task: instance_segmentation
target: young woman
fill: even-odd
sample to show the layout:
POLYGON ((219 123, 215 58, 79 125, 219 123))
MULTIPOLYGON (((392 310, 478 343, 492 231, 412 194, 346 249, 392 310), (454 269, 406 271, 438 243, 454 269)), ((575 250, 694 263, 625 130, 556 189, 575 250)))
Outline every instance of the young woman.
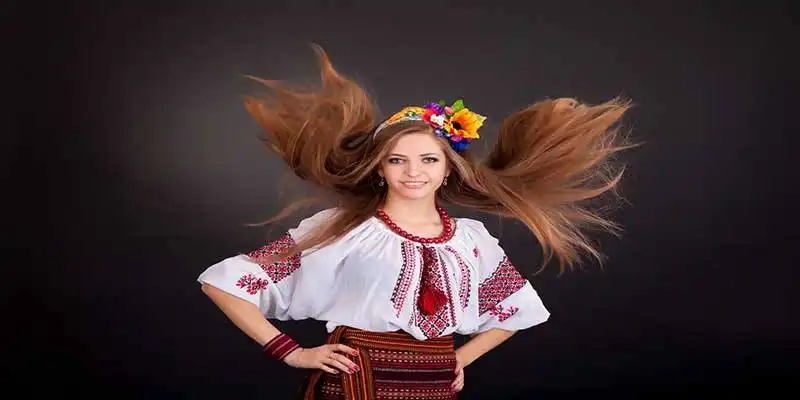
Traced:
POLYGON ((625 148, 615 126, 629 106, 617 100, 592 107, 569 99, 541 101, 509 116, 501 123, 493 149, 484 161, 471 156, 469 143, 480 139, 479 130, 485 119, 459 101, 407 107, 375 126, 373 106, 367 94, 354 82, 337 73, 320 47, 316 47, 322 66, 322 87, 315 91, 293 89, 280 82, 259 80, 274 91, 264 98, 248 98, 245 106, 266 132, 265 141, 298 176, 335 197, 335 206, 316 213, 262 248, 222 260, 199 275, 203 290, 238 327, 262 346, 264 353, 293 367, 313 370, 301 393, 308 399, 454 399, 465 383, 464 368, 517 332, 548 320, 549 313, 528 280, 521 275, 480 220, 450 217, 443 207, 451 204, 524 222, 542 245, 546 263, 554 256, 563 268, 577 264, 583 254, 602 257, 585 236, 584 228, 598 227, 613 233, 618 227, 589 206, 602 194, 612 193, 622 174, 611 167, 612 155, 625 148), (310 318, 327 322, 328 344, 305 349, 273 326, 267 319, 296 320, 310 318), (471 335, 469 342, 454 350, 453 334, 471 335))

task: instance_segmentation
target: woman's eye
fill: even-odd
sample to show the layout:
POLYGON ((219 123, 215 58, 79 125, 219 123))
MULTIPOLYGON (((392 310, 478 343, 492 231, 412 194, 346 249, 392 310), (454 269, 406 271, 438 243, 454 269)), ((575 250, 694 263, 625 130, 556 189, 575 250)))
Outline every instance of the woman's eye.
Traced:
MULTIPOLYGON (((396 164, 404 162, 404 159, 400 158, 392 157, 386 161, 390 164, 396 164)), ((422 159, 424 163, 434 163, 439 161, 440 160, 436 157, 426 157, 422 159)))

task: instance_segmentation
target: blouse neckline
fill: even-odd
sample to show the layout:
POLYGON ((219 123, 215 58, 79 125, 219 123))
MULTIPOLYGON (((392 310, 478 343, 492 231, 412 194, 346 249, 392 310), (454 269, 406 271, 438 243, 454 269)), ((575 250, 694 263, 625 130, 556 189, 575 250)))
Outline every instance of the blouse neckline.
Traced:
POLYGON ((373 215, 369 218, 371 222, 378 225, 381 229, 386 231, 398 238, 425 246, 433 246, 433 247, 446 245, 452 242, 456 235, 457 237, 459 224, 458 223, 458 218, 453 217, 449 217, 449 220, 452 221, 452 232, 448 240, 444 241, 440 243, 425 243, 408 238, 401 235, 393 230, 388 226, 379 218, 373 215))

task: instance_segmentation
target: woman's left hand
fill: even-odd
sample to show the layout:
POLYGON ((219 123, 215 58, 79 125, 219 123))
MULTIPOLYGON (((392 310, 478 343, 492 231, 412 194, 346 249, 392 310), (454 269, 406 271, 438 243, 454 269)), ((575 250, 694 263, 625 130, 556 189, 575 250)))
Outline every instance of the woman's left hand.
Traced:
POLYGON ((452 389, 456 392, 460 392, 464 386, 464 363, 456 352, 456 362, 455 371, 456 377, 451 385, 452 389))

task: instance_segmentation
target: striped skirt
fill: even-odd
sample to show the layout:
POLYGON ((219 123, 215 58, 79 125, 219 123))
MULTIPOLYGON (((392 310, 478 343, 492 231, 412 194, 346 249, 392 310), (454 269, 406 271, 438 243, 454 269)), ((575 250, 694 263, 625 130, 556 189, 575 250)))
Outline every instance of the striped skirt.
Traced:
POLYGON ((341 343, 360 351, 360 356, 345 355, 359 366, 359 371, 349 374, 342 372, 333 375, 322 371, 315 371, 304 384, 301 392, 306 400, 390 400, 412 399, 417 400, 428 399, 445 400, 457 399, 456 393, 451 389, 451 385, 456 376, 454 371, 456 364, 453 339, 452 335, 421 341, 404 332, 375 333, 347 327, 340 326, 331 333, 328 339, 328 344, 341 343))

